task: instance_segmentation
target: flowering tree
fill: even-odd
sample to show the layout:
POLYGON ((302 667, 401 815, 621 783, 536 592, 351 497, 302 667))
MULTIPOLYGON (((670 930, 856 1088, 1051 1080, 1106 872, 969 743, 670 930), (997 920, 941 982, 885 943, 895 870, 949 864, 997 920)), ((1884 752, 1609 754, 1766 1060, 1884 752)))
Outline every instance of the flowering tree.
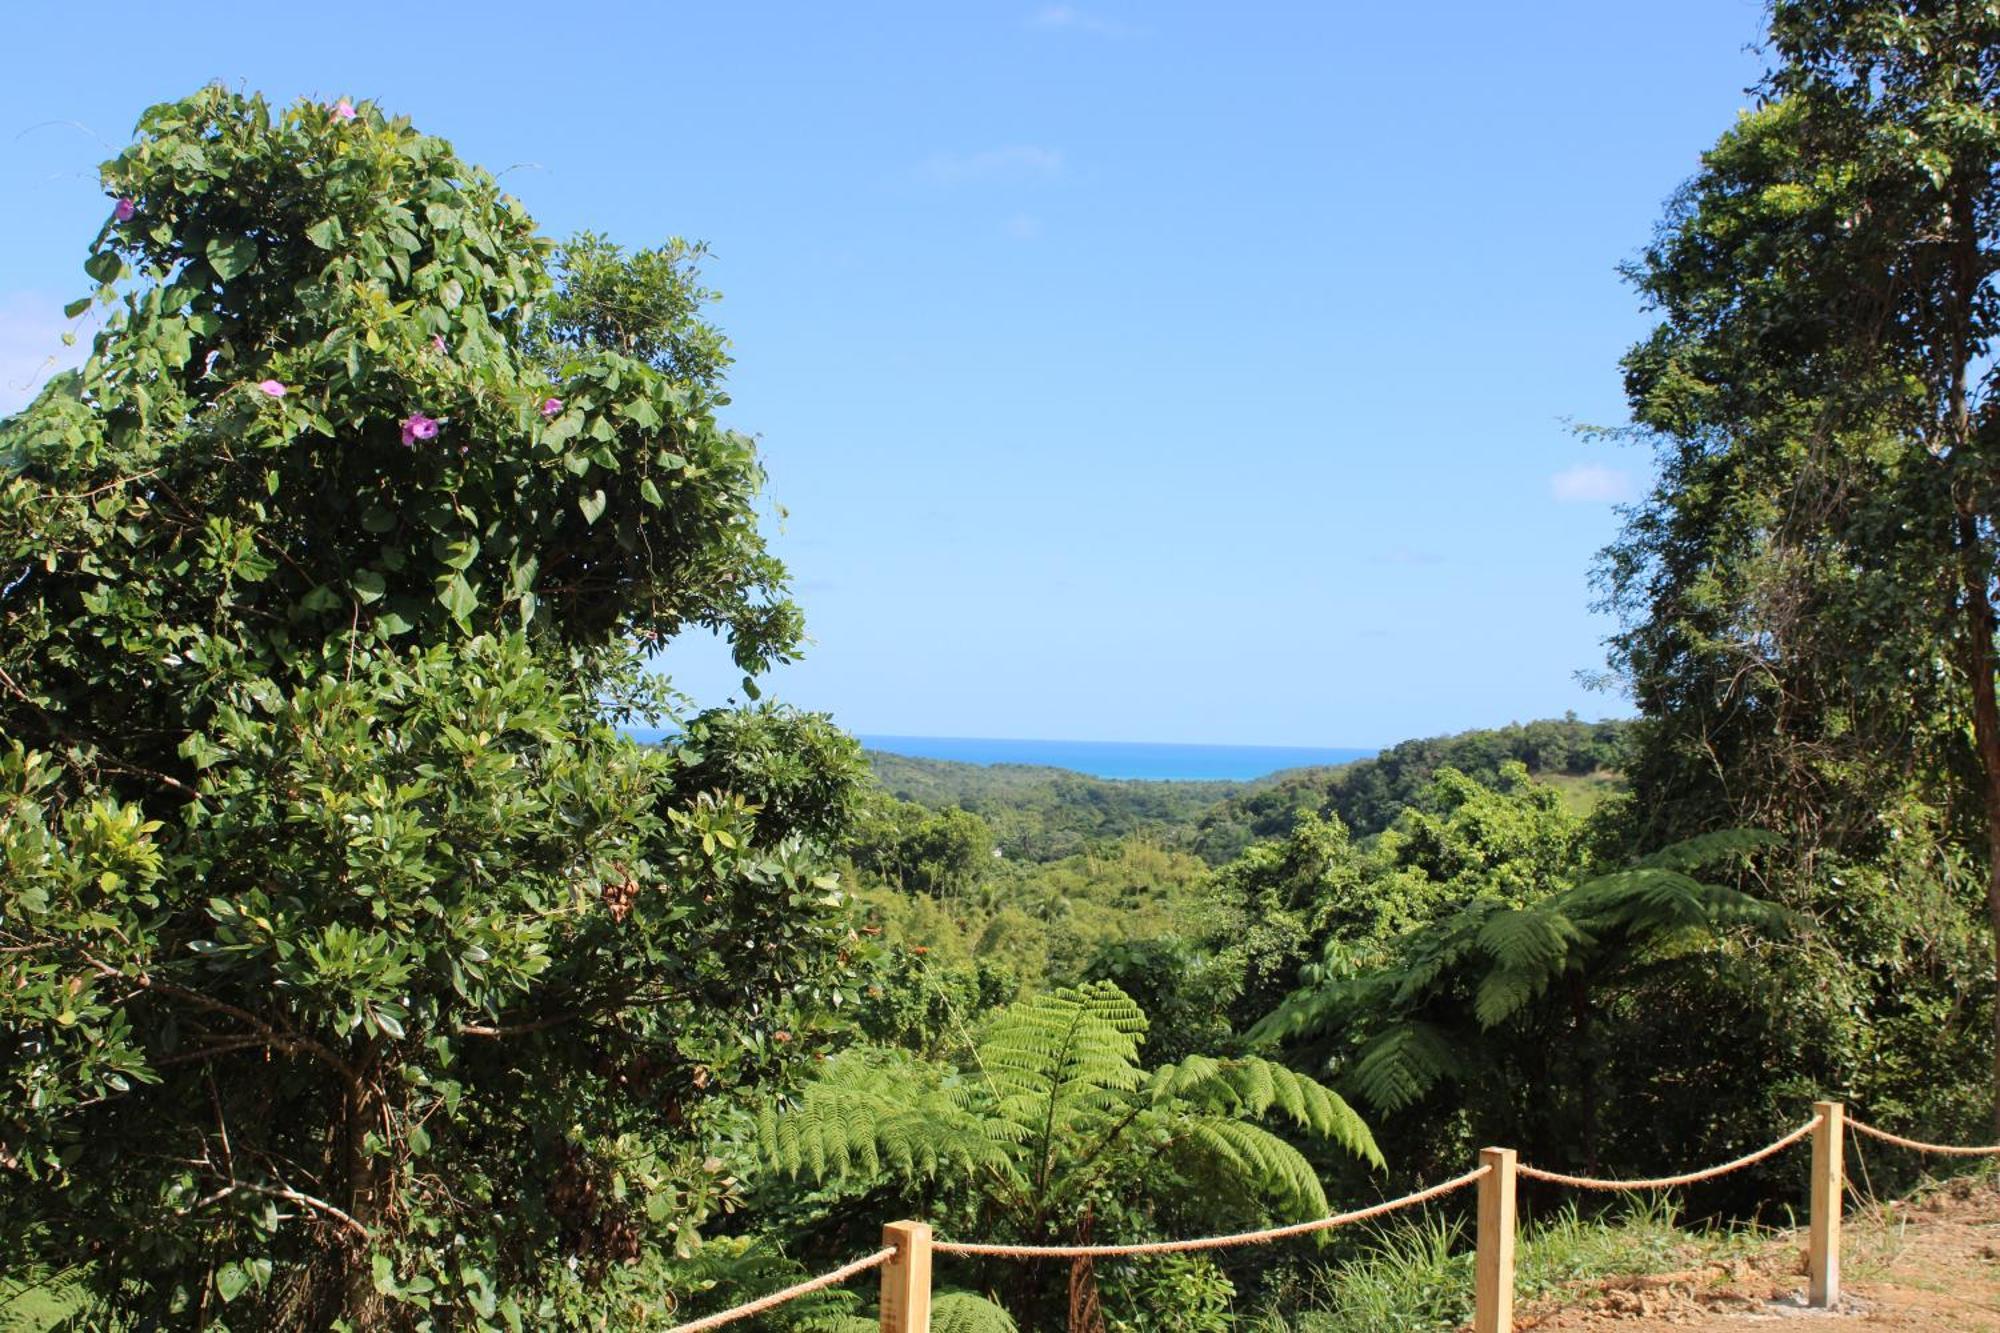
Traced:
MULTIPOLYGON (((261 99, 211 89, 150 111, 103 177, 115 202, 85 266, 106 319, 90 360, 0 427, 0 1239, 0 1262, 94 1258, 95 1281, 124 1310, 215 1326, 512 1326, 601 1319, 621 1301, 671 1301, 671 1257, 732 1194, 703 1143, 708 1110, 735 1087, 776 1078, 821 1044, 848 984, 850 937, 812 848, 843 826, 859 760, 824 721, 769 711, 681 719, 643 654, 692 624, 722 632, 749 674, 794 651, 801 623, 754 522, 761 475, 751 441, 717 426, 722 342, 694 318, 700 292, 683 250, 653 253, 634 300, 592 322, 546 316, 577 304, 524 210, 443 143, 369 106, 303 104, 275 116, 261 99), (614 729, 628 720, 678 721, 677 746, 645 750, 614 729), (649 348, 713 348, 691 368, 649 348)), ((595 291, 625 258, 593 239, 595 291)))

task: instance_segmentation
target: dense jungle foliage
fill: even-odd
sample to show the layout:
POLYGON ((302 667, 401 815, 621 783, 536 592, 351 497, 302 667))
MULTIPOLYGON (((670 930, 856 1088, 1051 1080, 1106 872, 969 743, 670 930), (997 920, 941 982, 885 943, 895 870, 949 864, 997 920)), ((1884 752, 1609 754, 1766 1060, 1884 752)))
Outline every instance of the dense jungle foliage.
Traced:
MULTIPOLYGON (((1819 1095, 1931 1138, 1983 1138, 1994 1124, 2000 748, 1993 661, 2000 427, 1991 405, 2000 183, 2000 18, 1953 0, 1776 0, 1757 106, 1718 140, 1628 274, 1658 322, 1624 361, 1636 440, 1659 470, 1598 569, 1636 722, 1539 721, 1394 746, 1371 760, 1244 785, 1121 782, 864 755, 827 719, 769 705, 699 712, 649 670, 653 651, 690 627, 721 632, 747 680, 800 651, 804 621, 760 535, 756 445, 724 422, 729 357, 689 242, 631 250, 594 233, 552 243, 486 173, 375 105, 265 102, 217 87, 153 109, 104 173, 108 218, 85 259, 93 352, 0 431, 0 1328, 671 1328, 875 1248, 883 1221, 917 1215, 957 1240, 1149 1240, 1311 1218, 1456 1174, 1497 1141, 1550 1168, 1637 1175, 1733 1156, 1795 1126, 1819 1095)), ((1136 1333, 1347 1329, 1394 1252, 1463 1258, 1450 1204, 1427 1240, 1371 1229, 1252 1250, 1064 1266, 941 1261, 939 1327, 1136 1333)), ((1800 1173, 1774 1163, 1684 1197, 1695 1214, 1737 1215, 1797 1202, 1800 1173)), ((764 1327, 843 1331, 870 1326, 865 1282, 784 1305, 764 1327)), ((1450 1328, 1445 1304, 1400 1324, 1450 1328)), ((1554 1235, 1556 1198, 1526 1194, 1554 1235)))

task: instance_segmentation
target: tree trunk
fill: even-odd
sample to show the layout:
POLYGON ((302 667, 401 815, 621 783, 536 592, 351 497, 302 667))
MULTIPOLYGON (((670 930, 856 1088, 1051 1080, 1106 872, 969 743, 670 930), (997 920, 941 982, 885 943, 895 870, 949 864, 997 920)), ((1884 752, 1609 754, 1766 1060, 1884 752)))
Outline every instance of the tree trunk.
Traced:
MULTIPOLYGON (((1067 1333, 1106 1333, 1093 1259, 1080 1257, 1072 1261, 1069 1272, 1067 1300, 1067 1333)), ((1075 1244, 1090 1245, 1094 1232, 1094 1209, 1087 1205, 1077 1230, 1075 1244)))
POLYGON ((1068 1333, 1105 1333, 1106 1328, 1102 1312, 1093 1259, 1082 1257, 1073 1260, 1070 1268, 1068 1302, 1068 1333))
POLYGON ((1582 1102, 1581 1146, 1586 1174, 1600 1175, 1602 1171, 1599 1150, 1597 1092, 1597 1065, 1593 1048, 1589 1006, 1588 984, 1582 972, 1570 977, 1569 987, 1573 1026, 1573 1043, 1578 1063, 1578 1092, 1582 1102))
POLYGON ((1958 520, 1966 644, 1966 668, 1971 684, 1975 746, 1981 769, 1981 791, 1987 830, 1987 910, 1993 937, 1995 992, 1993 1009, 1994 1115, 1996 1130, 2000 1130, 2000 700, 1996 700, 1994 665, 1994 613, 1988 589, 1988 569, 1974 516, 1961 512, 1958 520))
POLYGON ((1951 327, 1953 374, 1948 393, 1946 426, 1954 483, 1952 487, 1967 671, 1972 692, 1975 747, 1980 769, 1980 792, 1987 829, 1987 910, 1993 938, 1995 987, 1993 1018, 1993 1112, 1996 1131, 2000 1131, 2000 703, 1996 703, 1994 668, 1994 613, 1990 591, 1994 563, 1980 531, 1978 502, 1970 487, 1959 484, 1964 470, 1973 463, 1970 382, 1975 344, 1972 332, 1984 275, 1974 188, 1967 172, 1954 172, 1949 205, 1952 234, 1951 258, 1954 302, 1951 327))
MULTIPOLYGON (((350 1083, 345 1103, 342 1130, 346 1184, 345 1211, 372 1233, 383 1213, 385 1183, 378 1158, 368 1150, 367 1136, 382 1125, 386 1100, 366 1069, 350 1083)), ((375 1288, 370 1247, 343 1231, 343 1279, 342 1308, 347 1323, 358 1331, 380 1326, 384 1310, 383 1298, 375 1288)))

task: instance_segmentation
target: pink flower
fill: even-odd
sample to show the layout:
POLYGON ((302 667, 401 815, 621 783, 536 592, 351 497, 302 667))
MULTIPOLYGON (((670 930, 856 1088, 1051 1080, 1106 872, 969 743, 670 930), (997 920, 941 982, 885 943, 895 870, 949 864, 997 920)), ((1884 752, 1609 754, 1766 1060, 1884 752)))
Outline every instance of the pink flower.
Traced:
POLYGON ((114 205, 113 216, 116 221, 121 222, 129 221, 136 214, 136 204, 132 198, 120 196, 114 205))
POLYGON ((448 353, 448 348, 445 340, 442 335, 434 335, 431 341, 434 350, 441 355, 448 353))
POLYGON ((260 382, 257 387, 266 395, 272 398, 282 398, 287 394, 287 388, 283 383, 274 379, 267 379, 260 382))
POLYGON ((342 122, 353 121, 356 117, 357 113, 350 100, 344 97, 337 101, 332 110, 332 114, 335 120, 342 122))
POLYGON ((406 446, 413 446, 418 441, 428 441, 437 437, 439 430, 439 423, 421 412, 414 412, 401 422, 401 441, 406 446))
POLYGON ((563 403, 561 399, 554 397, 548 397, 543 400, 539 409, 545 419, 553 419, 563 411, 563 403))

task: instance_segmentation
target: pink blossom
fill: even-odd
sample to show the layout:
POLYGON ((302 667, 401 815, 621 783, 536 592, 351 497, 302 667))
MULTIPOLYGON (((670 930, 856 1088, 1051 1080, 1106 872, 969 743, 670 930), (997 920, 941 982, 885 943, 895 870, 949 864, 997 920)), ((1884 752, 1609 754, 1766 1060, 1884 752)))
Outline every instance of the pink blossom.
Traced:
POLYGON ((113 216, 116 221, 121 222, 129 221, 136 214, 136 204, 132 198, 121 196, 114 205, 113 216))
POLYGON ((335 120, 343 122, 351 121, 356 118, 357 113, 350 100, 344 97, 337 101, 331 112, 335 120))
POLYGON ((406 446, 412 446, 419 441, 428 441, 437 437, 439 430, 439 422, 420 412, 414 412, 401 422, 401 441, 406 446))
POLYGON ((441 355, 448 353, 448 348, 445 340, 442 335, 434 335, 431 341, 434 350, 441 355))
POLYGON ((258 384, 258 389, 271 398, 281 398, 285 396, 288 388, 280 381, 273 379, 266 379, 258 384))
POLYGON ((547 397, 541 403, 539 409, 545 419, 552 419, 559 415, 563 410, 564 405, 561 399, 554 397, 547 397))

